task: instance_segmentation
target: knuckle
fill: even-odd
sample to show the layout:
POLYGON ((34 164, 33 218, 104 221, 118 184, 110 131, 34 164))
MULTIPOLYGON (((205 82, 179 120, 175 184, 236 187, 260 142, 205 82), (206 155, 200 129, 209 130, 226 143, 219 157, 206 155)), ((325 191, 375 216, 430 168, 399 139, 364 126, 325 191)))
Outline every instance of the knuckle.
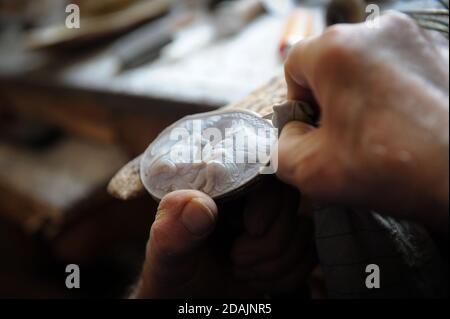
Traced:
POLYGON ((388 22, 389 27, 391 24, 399 28, 403 28, 412 29, 418 28, 418 26, 414 20, 409 16, 403 13, 396 11, 390 11, 385 14, 385 18, 388 22))
POLYGON ((284 64, 284 74, 287 75, 291 75, 291 72, 295 72, 295 71, 298 67, 298 62, 299 58, 303 53, 304 45, 301 40, 291 48, 284 64))
POLYGON ((344 41, 340 38, 332 38, 327 44, 322 56, 323 62, 329 63, 333 62, 338 65, 339 64, 353 58, 352 53, 354 53, 350 50, 350 46, 344 41))
POLYGON ((324 45, 329 45, 333 47, 337 47, 340 48, 344 47, 348 47, 349 41, 354 35, 354 30, 347 25, 338 24, 331 26, 326 29, 321 37, 324 45))
POLYGON ((386 32, 392 32, 392 30, 401 30, 401 34, 407 38, 407 39, 411 39, 423 35, 423 30, 415 20, 411 17, 406 14, 399 12, 392 11, 387 13, 385 17, 386 20, 384 25, 386 32))
POLYGON ((344 36, 347 32, 348 29, 347 26, 341 24, 337 24, 329 27, 323 32, 322 38, 326 40, 339 38, 340 37, 344 36))
POLYGON ((347 26, 337 25, 332 27, 331 27, 324 33, 323 38, 323 49, 321 57, 321 64, 326 67, 329 67, 331 64, 335 66, 344 66, 348 63, 356 60, 360 55, 359 50, 357 46, 353 45, 354 41, 351 41, 352 35, 348 31, 347 26))
POLYGON ((316 78, 316 82, 321 83, 353 83, 360 73, 364 64, 364 57, 367 56, 367 46, 363 37, 359 42, 354 39, 364 34, 357 30, 350 30, 348 26, 337 25, 330 28, 324 35, 322 47, 317 56, 318 62, 315 69, 316 78))

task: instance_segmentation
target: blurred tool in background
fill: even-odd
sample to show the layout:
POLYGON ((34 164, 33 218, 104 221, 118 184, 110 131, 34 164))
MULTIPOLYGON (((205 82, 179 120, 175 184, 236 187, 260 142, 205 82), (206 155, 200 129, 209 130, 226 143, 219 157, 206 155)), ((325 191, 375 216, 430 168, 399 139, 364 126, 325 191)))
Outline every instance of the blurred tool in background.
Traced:
MULTIPOLYGON (((135 0, 114 0, 104 2, 111 5, 87 5, 92 2, 85 0, 80 3, 80 28, 67 28, 65 24, 66 15, 65 6, 56 10, 52 8, 51 12, 55 11, 55 15, 60 15, 56 22, 50 19, 48 23, 44 23, 47 15, 42 8, 35 13, 35 20, 41 21, 26 33, 24 41, 26 48, 34 50, 52 48, 72 48, 90 44, 97 40, 113 36, 119 35, 155 18, 159 17, 167 13, 170 9, 175 0, 153 0, 149 1, 135 0)), ((61 0, 57 3, 70 3, 70 1, 61 0)), ((101 4, 105 1, 97 1, 101 4)))
POLYGON ((250 23, 258 17, 265 13, 265 9, 261 1, 257 0, 216 1, 206 1, 198 0, 196 19, 190 26, 185 28, 178 33, 174 43, 171 44, 165 51, 166 57, 173 61, 181 59, 202 49, 213 43, 232 36, 240 32, 250 23))
POLYGON ((314 11, 304 8, 295 9, 287 18, 283 32, 280 39, 279 46, 279 51, 280 55, 283 60, 287 57, 290 48, 298 42, 309 36, 311 36, 314 32, 314 11))
POLYGON ((246 25, 264 12, 264 8, 259 0, 215 1, 214 2, 201 0, 173 3, 170 14, 156 21, 140 27, 131 33, 124 36, 113 45, 113 54, 119 58, 121 66, 121 71, 137 67, 151 61, 159 56, 161 50, 174 39, 176 32, 196 18, 195 10, 201 10, 209 16, 206 21, 209 25, 210 29, 210 34, 205 44, 221 38, 231 36, 242 30, 246 25), (210 7, 213 11, 209 12, 210 7))
POLYGON ((230 1, 220 2, 217 7, 213 16, 213 21, 216 34, 218 38, 231 36, 242 30, 246 25, 265 12, 264 6, 262 4, 260 0, 240 0, 236 1, 230 1))
POLYGON ((119 72, 138 67, 155 59, 159 56, 161 49, 172 41, 176 32, 190 22, 191 23, 193 16, 186 14, 179 16, 169 15, 158 20, 145 25, 122 37, 113 44, 110 52, 119 59, 119 72))

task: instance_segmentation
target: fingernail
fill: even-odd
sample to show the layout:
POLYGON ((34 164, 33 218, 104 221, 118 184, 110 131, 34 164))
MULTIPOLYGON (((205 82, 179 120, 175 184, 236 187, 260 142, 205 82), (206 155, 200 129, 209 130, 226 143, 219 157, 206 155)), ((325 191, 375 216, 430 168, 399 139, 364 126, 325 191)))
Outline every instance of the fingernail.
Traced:
POLYGON ((205 235, 210 232, 213 228, 215 224, 215 216, 211 210, 206 202, 201 198, 195 198, 188 202, 185 206, 182 213, 182 222, 189 232, 197 236, 205 235))
POLYGON ((155 221, 156 221, 164 217, 166 213, 164 209, 159 209, 158 207, 158 209, 155 216, 155 221))

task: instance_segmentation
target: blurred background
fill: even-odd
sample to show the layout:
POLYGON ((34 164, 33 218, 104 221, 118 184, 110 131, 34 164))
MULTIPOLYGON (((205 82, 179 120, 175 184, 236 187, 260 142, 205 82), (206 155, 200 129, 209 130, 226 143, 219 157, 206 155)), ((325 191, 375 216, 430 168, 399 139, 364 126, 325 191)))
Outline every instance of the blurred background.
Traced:
MULTIPOLYGON (((273 78, 282 74, 283 60, 291 45, 305 37, 322 32, 326 25, 344 21, 355 22, 365 18, 364 1, 340 1, 238 0, 232 1, 198 0, 0 0, 0 298, 33 298, 124 297, 139 274, 146 242, 156 205, 149 196, 123 203, 106 194, 106 185, 115 172, 136 155, 140 154, 158 133, 169 124, 188 114, 213 110, 244 97, 273 78), (68 290, 65 286, 65 265, 76 263, 82 268, 81 289, 68 290)), ((419 1, 375 1, 385 7, 401 4, 414 5, 419 1)))

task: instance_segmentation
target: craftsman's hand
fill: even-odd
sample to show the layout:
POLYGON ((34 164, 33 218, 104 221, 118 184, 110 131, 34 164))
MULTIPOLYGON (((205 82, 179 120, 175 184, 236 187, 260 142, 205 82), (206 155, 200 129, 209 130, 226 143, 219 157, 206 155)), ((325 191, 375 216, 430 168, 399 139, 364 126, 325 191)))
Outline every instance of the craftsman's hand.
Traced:
POLYGON ((447 40, 422 30, 413 20, 400 13, 389 13, 381 18, 379 28, 369 28, 366 24, 333 26, 322 35, 303 41, 293 48, 285 64, 285 70, 289 99, 306 101, 319 107, 321 111, 320 127, 316 129, 294 122, 288 124, 282 132, 279 147, 279 177, 300 189, 303 193, 324 201, 349 205, 360 205, 379 210, 397 217, 413 219, 448 232, 449 150, 449 61, 447 40), (444 45, 437 45, 439 38, 444 45))
POLYGON ((136 298, 216 297, 261 297, 266 294, 293 293, 304 283, 314 264, 315 260, 311 227, 308 221, 300 223, 301 218, 296 213, 298 205, 297 195, 292 198, 293 190, 285 192, 281 188, 279 181, 278 186, 260 189, 257 195, 249 198, 244 206, 244 212, 219 211, 214 201, 199 191, 178 191, 165 196, 159 206, 155 221, 152 226, 146 252, 146 258, 140 280, 132 295, 136 298), (223 232, 233 234, 233 228, 219 221, 219 212, 225 220, 227 215, 244 217, 244 229, 227 244, 227 240, 222 237, 223 232), (278 200, 274 201, 274 195, 286 194, 278 200))
POLYGON ((305 282, 317 261, 313 236, 313 224, 310 218, 310 209, 307 201, 302 198, 299 205, 299 194, 297 190, 276 180, 272 180, 264 184, 246 197, 243 213, 243 230, 233 243, 231 253, 233 276, 240 285, 252 288, 254 292, 269 294, 297 294, 305 282))
MULTIPOLYGON (((146 256, 140 280, 131 297, 138 298, 167 298, 186 297, 188 289, 202 289, 202 287, 189 287, 195 278, 202 275, 200 267, 205 250, 205 243, 215 227, 218 217, 218 213, 216 205, 212 199, 202 193, 195 191, 178 191, 165 196, 160 203, 150 233, 150 237, 147 243, 146 256)), ((191 296, 195 297, 198 291, 190 291, 191 296)))

